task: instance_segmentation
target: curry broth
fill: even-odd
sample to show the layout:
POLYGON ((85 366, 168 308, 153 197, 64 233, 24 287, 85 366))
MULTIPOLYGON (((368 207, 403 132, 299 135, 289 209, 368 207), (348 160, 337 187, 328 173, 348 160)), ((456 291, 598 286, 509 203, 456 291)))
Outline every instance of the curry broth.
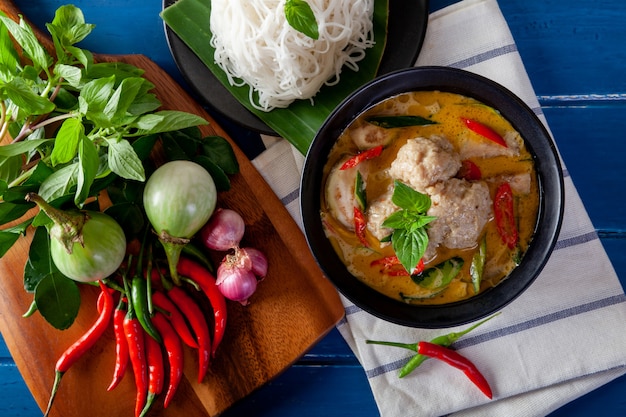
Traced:
MULTIPOLYGON (((515 156, 475 157, 468 158, 480 168, 483 180, 487 183, 492 201, 498 186, 504 179, 514 177, 518 174, 530 174, 530 192, 522 194, 514 192, 515 215, 519 236, 518 246, 511 250, 503 243, 492 215, 481 233, 486 240, 486 253, 484 273, 480 286, 480 291, 496 285, 510 273, 528 247, 535 229, 539 201, 538 186, 532 157, 511 125, 495 110, 473 99, 456 94, 437 91, 419 91, 400 95, 389 99, 371 108, 359 116, 342 134, 330 152, 324 171, 324 185, 333 167, 348 156, 360 152, 351 138, 350 133, 368 123, 365 118, 375 115, 417 115, 438 123, 429 125, 385 129, 388 140, 381 155, 367 162, 370 174, 366 182, 366 195, 368 204, 390 189, 392 181, 385 173, 396 156, 398 149, 410 139, 417 137, 443 136, 449 140, 456 151, 466 146, 485 146, 486 139, 469 130, 462 121, 460 117, 471 118, 489 126, 501 134, 517 135, 520 146, 519 154, 515 156)), ((394 276, 384 273, 379 265, 372 265, 373 261, 386 256, 394 256, 391 244, 381 244, 377 238, 368 233, 366 237, 371 247, 366 248, 359 241, 354 231, 346 227, 331 215, 323 191, 321 213, 326 233, 343 262, 354 276, 386 296, 409 303, 440 304, 462 300, 475 295, 470 272, 472 258, 478 249, 478 244, 473 247, 464 249, 449 249, 442 246, 438 247, 436 256, 425 264, 426 269, 453 257, 461 257, 464 261, 461 271, 446 288, 434 290, 419 287, 409 276, 394 276)), ((488 143, 487 146, 502 146, 488 143)))

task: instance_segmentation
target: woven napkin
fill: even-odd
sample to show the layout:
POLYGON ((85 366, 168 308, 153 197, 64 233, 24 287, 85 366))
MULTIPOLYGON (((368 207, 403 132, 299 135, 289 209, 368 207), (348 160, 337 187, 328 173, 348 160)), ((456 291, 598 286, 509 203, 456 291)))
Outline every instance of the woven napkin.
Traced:
MULTIPOLYGON (((556 248, 542 273, 526 292, 502 310, 501 314, 460 339, 453 347, 478 366, 492 386, 494 398, 490 401, 459 371, 434 360, 428 361, 408 376, 400 380, 396 374, 413 352, 398 348, 365 344, 366 339, 414 342, 468 327, 433 330, 408 328, 383 321, 369 314, 342 297, 346 313, 338 329, 364 368, 381 415, 385 417, 408 416, 543 416, 572 400, 626 373, 626 296, 565 167, 565 218, 556 248)), ((442 65, 460 68, 480 74, 504 85, 524 100, 547 126, 546 122, 506 22, 495 0, 463 0, 430 15, 425 42, 416 65, 442 65)), ((298 196, 303 157, 286 141, 279 138, 264 137, 267 150, 252 161, 301 227, 298 196)), ((557 143, 568 138, 557 138, 557 143)))

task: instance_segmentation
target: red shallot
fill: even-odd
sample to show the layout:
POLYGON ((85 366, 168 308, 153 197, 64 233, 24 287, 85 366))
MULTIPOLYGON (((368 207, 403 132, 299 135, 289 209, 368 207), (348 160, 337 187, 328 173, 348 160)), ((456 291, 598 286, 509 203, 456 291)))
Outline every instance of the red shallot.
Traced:
POLYGON ((268 265, 267 258, 260 250, 248 247, 244 248, 234 247, 234 253, 229 253, 224 257, 217 270, 217 276, 216 283, 221 293, 227 298, 233 301, 237 301, 244 305, 249 304, 248 300, 256 290, 258 281, 263 279, 267 273, 268 265))
POLYGON ((234 248, 238 246, 244 234, 245 228, 245 222, 240 214, 233 210, 225 208, 218 208, 201 231, 201 238, 205 246, 210 249, 221 251, 225 251, 234 248))
POLYGON ((216 283, 221 293, 230 300, 239 302, 243 305, 247 305, 249 302, 248 300, 256 290, 257 284, 257 278, 250 270, 243 267, 239 264, 231 262, 227 259, 233 255, 227 255, 218 268, 217 273, 217 278, 216 283))
POLYGON ((249 263, 249 268, 254 275, 261 281, 267 274, 268 266, 268 262, 266 257, 264 253, 259 250, 255 248, 250 247, 240 248, 241 257, 246 258, 246 267, 249 263))

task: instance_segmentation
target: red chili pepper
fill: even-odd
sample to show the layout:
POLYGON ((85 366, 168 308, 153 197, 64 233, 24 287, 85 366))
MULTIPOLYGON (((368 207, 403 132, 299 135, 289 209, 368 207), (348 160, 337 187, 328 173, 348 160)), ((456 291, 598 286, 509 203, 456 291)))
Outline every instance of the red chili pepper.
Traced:
MULTIPOLYGON (((406 276, 410 275, 402 265, 400 261, 396 255, 385 257, 375 260, 370 263, 371 266, 382 265, 381 273, 385 273, 391 276, 406 276)), ((423 259, 421 259, 416 266, 411 272, 411 274, 418 274, 424 271, 424 264, 423 259)))
POLYGON ((106 298, 107 292, 101 291, 99 295, 98 296, 96 304, 97 306, 97 310, 98 314, 101 314, 104 307, 105 300, 106 298))
POLYGON ((97 342, 109 325, 115 307, 112 292, 102 281, 98 281, 102 292, 99 298, 102 298, 102 308, 97 319, 89 329, 64 352, 58 360, 55 367, 55 378, 47 409, 44 415, 47 416, 50 410, 57 391, 59 387, 63 374, 97 342))
POLYGON ((213 310, 214 318, 214 323, 212 347, 211 353, 214 358, 217 349, 223 339, 225 333, 227 321, 227 304, 225 298, 218 288, 215 282, 215 278, 208 270, 197 263, 185 257, 181 257, 177 266, 178 273, 190 279, 200 287, 209 300, 213 310))
POLYGON ((113 314, 113 327, 116 345, 115 346, 116 359, 112 381, 107 389, 109 391, 113 390, 121 381, 125 373, 129 359, 129 349, 124 330, 124 321, 126 314, 126 307, 124 297, 120 297, 119 302, 113 314))
POLYGON ((474 120, 461 117, 461 119, 468 128, 472 131, 504 147, 508 147, 502 136, 490 127, 474 120))
POLYGON ((152 300, 155 306, 165 312, 165 316, 167 317, 178 334, 185 344, 193 348, 197 348, 198 346, 197 342, 179 308, 163 293, 159 291, 157 291, 152 294, 152 300))
POLYGON ((349 169, 355 167, 363 161, 372 159, 379 156, 382 152, 383 148, 382 144, 372 148, 361 152, 348 159, 340 168, 340 170, 344 170, 349 169))
POLYGON ((164 400, 164 408, 168 407, 178 387, 183 375, 183 359, 184 357, 182 344, 178 335, 170 323, 161 312, 157 312, 153 318, 154 323, 162 336, 168 359, 169 367, 169 375, 168 386, 164 400))
POLYGON ((472 362, 457 352, 446 347, 429 342, 423 341, 418 342, 418 353, 422 355, 438 359, 458 369, 462 370, 465 374, 488 398, 492 399, 492 391, 487 380, 472 362))
POLYGON ((506 244, 509 249, 514 249, 518 242, 519 237, 515 219, 513 193, 509 183, 505 182, 500 185, 496 191, 494 202, 494 209, 496 225, 499 234, 500 234, 502 241, 506 244))
POLYGON ((147 382, 147 367, 145 341, 146 337, 143 328, 135 315, 134 311, 130 306, 123 322, 125 334, 129 349, 129 356, 135 378, 136 392, 135 416, 138 417, 141 413, 146 401, 148 380, 147 382))
POLYGON ((470 181, 476 181, 482 179, 482 174, 480 169, 475 163, 470 160, 462 160, 462 165, 456 177, 470 181))
POLYGON ((195 333, 198 346, 199 367, 198 376, 198 382, 201 383, 205 376, 210 362, 211 350, 211 344, 209 328, 204 316, 201 310, 192 298, 182 289, 176 286, 172 286, 168 291, 168 295, 181 311, 187 319, 195 333))
POLYGON ((366 247, 369 247, 369 243, 366 238, 366 230, 367 224, 364 213, 357 207, 354 207, 354 221, 355 233, 360 242, 366 247))
MULTIPOLYGON (((148 373, 148 384, 146 402, 140 415, 142 417, 148 413, 152 406, 156 397, 161 393, 163 389, 165 376, 164 373, 164 362, 160 343, 150 336, 145 338, 146 357, 148 373)), ((164 339, 165 337, 159 329, 161 335, 164 339)))

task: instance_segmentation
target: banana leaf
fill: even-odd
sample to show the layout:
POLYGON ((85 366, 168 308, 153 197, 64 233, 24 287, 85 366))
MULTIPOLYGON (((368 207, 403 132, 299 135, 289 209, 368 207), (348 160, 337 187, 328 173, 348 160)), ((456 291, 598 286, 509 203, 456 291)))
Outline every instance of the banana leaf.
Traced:
POLYGON ((360 71, 356 72, 344 66, 339 83, 333 86, 324 86, 313 99, 313 103, 309 100, 297 100, 288 107, 265 112, 254 108, 249 101, 249 86, 231 86, 228 82, 226 75, 217 65, 214 60, 214 49, 210 45, 211 33, 209 21, 211 5, 208 0, 179 0, 164 9, 161 14, 163 20, 209 69, 214 75, 239 102, 278 134, 296 147, 302 154, 306 153, 316 133, 333 109, 350 94, 376 76, 383 54, 386 42, 387 34, 388 0, 374 0, 374 33, 375 45, 367 50, 365 58, 358 63, 360 71))

